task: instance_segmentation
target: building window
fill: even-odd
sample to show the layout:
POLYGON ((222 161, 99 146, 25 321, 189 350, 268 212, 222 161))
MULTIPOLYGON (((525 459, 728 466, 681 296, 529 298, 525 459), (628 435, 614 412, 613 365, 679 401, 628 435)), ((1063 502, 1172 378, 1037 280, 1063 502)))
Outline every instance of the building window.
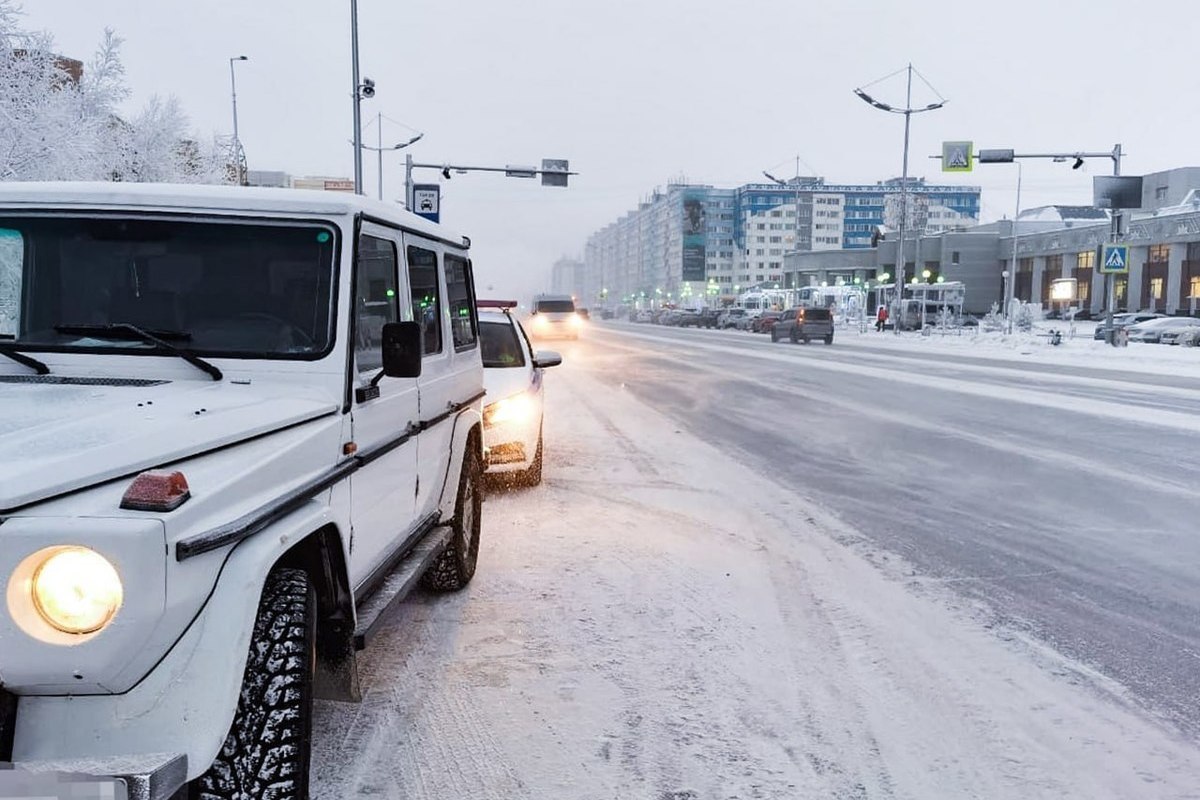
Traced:
POLYGON ((1094 267, 1096 253, 1093 251, 1084 251, 1077 254, 1077 267, 1081 269, 1089 269, 1094 267))
POLYGON ((1194 275, 1190 278, 1189 289, 1189 297, 1200 299, 1200 275, 1194 275))
POLYGON ((1018 260, 1017 271, 1023 273, 1031 273, 1033 270, 1033 258, 1023 258, 1018 260))
POLYGON ((1115 282, 1115 296, 1118 307, 1124 306, 1127 292, 1127 279, 1119 278, 1115 282))
POLYGON ((1168 187, 1164 186, 1160 186, 1155 188, 1155 200, 1159 201, 1166 200, 1168 191, 1168 187))
POLYGON ((1150 278, 1149 285, 1149 290, 1150 298, 1156 301, 1161 301, 1163 297, 1164 279, 1160 277, 1150 278))
POLYGON ((1169 245, 1163 244, 1158 245, 1149 246, 1147 263, 1164 263, 1169 261, 1169 255, 1170 249, 1169 245))

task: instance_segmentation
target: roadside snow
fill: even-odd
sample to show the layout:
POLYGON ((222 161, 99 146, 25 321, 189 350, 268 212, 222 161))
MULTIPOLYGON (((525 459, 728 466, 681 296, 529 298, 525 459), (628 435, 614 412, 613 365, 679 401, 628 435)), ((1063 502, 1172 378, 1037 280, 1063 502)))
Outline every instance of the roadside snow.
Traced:
POLYGON ((783 488, 691 436, 620 388, 601 384, 588 373, 589 360, 621 357, 583 342, 547 380, 546 483, 538 488, 491 496, 486 504, 479 572, 468 590, 449 596, 418 595, 362 656, 363 704, 320 703, 315 724, 314 797, 497 798, 698 800, 709 798, 1200 798, 1200 751, 1124 701, 1120 689, 1052 652, 988 624, 986 615, 935 583, 913 581, 910 570, 894 556, 845 545, 857 535, 783 488))

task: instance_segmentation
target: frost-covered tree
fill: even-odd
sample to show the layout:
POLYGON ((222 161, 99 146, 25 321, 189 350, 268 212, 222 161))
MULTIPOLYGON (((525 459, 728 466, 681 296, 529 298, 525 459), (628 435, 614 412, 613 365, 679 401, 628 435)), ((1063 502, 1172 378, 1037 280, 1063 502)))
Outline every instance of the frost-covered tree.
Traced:
POLYGON ((117 108, 130 96, 120 55, 121 39, 107 29, 96 53, 80 75, 74 64, 55 55, 53 38, 47 33, 27 31, 20 26, 21 10, 16 0, 0 0, 0 180, 97 180, 207 182, 228 182, 230 173, 215 139, 204 143, 188 132, 189 122, 176 98, 153 98, 130 120, 121 119, 117 108))

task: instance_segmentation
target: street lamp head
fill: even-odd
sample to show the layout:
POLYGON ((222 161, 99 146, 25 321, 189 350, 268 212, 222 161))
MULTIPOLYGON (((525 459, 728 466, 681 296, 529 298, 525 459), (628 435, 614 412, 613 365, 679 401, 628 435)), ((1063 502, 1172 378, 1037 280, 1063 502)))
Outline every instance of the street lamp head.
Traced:
POLYGON ((764 170, 762 174, 771 181, 777 184, 782 186, 786 185, 786 182, 774 176, 768 172, 764 170))
POLYGON ((248 56, 240 55, 241 56, 231 57, 229 61, 248 61, 248 56))
POLYGON ((1072 167, 1073 170, 1078 170, 1083 166, 1084 162, 1083 158, 1079 157, 1076 157, 1075 162, 1072 167))
POLYGON ((447 180, 451 180, 451 175, 450 168, 447 166, 443 168, 442 173, 443 177, 447 180))
POLYGON ((408 141, 394 145, 392 149, 402 149, 417 142, 418 141, 423 138, 423 133, 418 133, 418 134, 408 140, 408 141))
POLYGON ((940 101, 942 102, 933 103, 926 106, 924 110, 927 111, 939 109, 944 106, 946 101, 940 101))

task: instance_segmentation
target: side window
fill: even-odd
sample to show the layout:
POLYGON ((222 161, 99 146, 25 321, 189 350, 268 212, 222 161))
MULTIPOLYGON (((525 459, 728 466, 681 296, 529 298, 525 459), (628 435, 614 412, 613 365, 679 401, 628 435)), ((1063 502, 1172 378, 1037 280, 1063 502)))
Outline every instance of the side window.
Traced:
POLYGON ((397 274, 397 250, 392 242, 363 234, 360 238, 355 268, 356 303, 355 336, 356 359, 359 372, 376 371, 382 367, 381 345, 383 324, 398 321, 397 274))
POLYGON ((441 302, 438 279, 437 254, 433 251, 409 245, 407 251, 414 320, 422 324, 424 335, 424 355, 439 354, 442 350, 441 311, 441 302))
POLYGON ((451 328, 453 344, 456 350, 470 349, 475 346, 477 339, 477 320, 471 271, 469 263, 465 259, 447 254, 444 259, 446 272, 447 302, 451 317, 451 328))
POLYGON ((14 339, 19 333, 20 311, 23 279, 23 268, 25 247, 23 235, 17 230, 0 228, 0 339, 14 339))

